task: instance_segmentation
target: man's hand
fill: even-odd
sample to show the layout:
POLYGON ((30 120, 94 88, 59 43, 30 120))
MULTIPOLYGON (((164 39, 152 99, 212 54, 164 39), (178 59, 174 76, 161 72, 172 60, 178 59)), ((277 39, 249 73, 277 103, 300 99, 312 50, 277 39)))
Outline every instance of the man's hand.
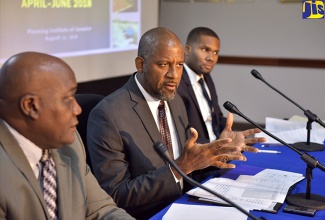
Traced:
MULTIPOLYGON (((200 144, 196 143, 198 135, 197 131, 193 128, 190 128, 191 133, 191 137, 187 140, 180 156, 175 162, 184 173, 188 174, 196 170, 200 170, 210 166, 213 166, 221 168, 233 168, 236 166, 233 164, 227 164, 227 161, 234 160, 246 160, 246 158, 241 154, 242 146, 236 146, 230 143, 234 141, 230 138, 225 138, 216 140, 206 144, 200 144)), ((172 168, 174 174, 179 180, 181 177, 176 170, 172 168)))
POLYGON ((237 146, 242 148, 241 151, 252 152, 258 152, 258 149, 248 145, 252 145, 259 142, 266 142, 266 138, 262 137, 258 137, 246 138, 248 136, 256 134, 261 132, 261 130, 257 128, 245 130, 246 131, 236 132, 232 131, 233 119, 233 114, 229 113, 227 117, 226 125, 224 130, 221 133, 219 138, 231 138, 233 141, 228 145, 231 146, 237 146))
MULTIPOLYGON (((201 144, 195 143, 198 137, 198 133, 194 128, 190 128, 191 133, 191 137, 187 140, 180 156, 175 162, 184 173, 188 174, 196 170, 200 170, 210 166, 214 166, 220 168, 233 168, 236 166, 227 162, 232 160, 236 160, 247 161, 246 157, 242 153, 243 151, 250 152, 258 152, 258 149, 248 145, 251 145, 260 142, 265 142, 266 138, 263 137, 259 138, 251 137, 253 138, 245 138, 248 136, 256 134, 261 132, 261 130, 256 128, 254 129, 250 129, 240 132, 236 132, 232 131, 233 119, 233 114, 229 112, 227 119, 225 128, 220 135, 219 139, 206 144, 201 144)), ((181 177, 174 168, 172 168, 174 174, 179 180, 181 177)))

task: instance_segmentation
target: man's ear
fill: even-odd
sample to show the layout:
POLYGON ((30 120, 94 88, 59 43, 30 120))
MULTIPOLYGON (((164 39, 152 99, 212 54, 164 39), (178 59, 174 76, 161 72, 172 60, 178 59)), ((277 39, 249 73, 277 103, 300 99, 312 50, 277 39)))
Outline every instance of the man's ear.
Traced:
POLYGON ((189 55, 189 54, 191 50, 191 46, 190 45, 186 45, 185 48, 185 55, 189 55))
POLYGON ((143 71, 144 59, 142 57, 138 56, 137 56, 135 60, 135 62, 136 68, 139 73, 142 73, 143 71))
POLYGON ((39 115, 40 106, 39 99, 37 96, 33 95, 26 95, 22 97, 21 96, 20 103, 20 108, 24 115, 25 115, 33 119, 38 119, 39 115))

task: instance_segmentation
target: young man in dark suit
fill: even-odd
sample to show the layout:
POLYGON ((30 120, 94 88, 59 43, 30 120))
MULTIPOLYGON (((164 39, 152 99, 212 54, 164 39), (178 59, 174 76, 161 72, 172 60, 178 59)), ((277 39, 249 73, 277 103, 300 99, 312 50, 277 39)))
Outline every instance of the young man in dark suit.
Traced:
POLYGON ((225 127, 226 119, 223 115, 219 106, 217 93, 214 83, 210 74, 217 62, 220 48, 220 40, 218 35, 211 29, 204 27, 197 27, 190 31, 188 35, 185 48, 184 59, 185 60, 182 77, 178 90, 179 94, 182 98, 186 107, 190 126, 195 128, 198 132, 199 136, 197 141, 201 143, 207 143, 218 138, 221 132, 225 127))

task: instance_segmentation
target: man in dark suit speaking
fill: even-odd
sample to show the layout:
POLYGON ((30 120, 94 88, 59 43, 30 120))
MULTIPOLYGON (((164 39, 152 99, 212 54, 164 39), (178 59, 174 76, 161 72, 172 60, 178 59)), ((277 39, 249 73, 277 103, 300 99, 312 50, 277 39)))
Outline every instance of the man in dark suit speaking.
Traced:
MULTIPOLYGON (((246 139, 245 136, 260 132, 257 128, 238 133, 231 131, 232 117, 229 118, 228 126, 221 139, 205 144, 196 144, 197 134, 194 128, 189 128, 186 110, 182 100, 176 92, 181 78, 184 59, 184 52, 181 42, 175 34, 166 28, 159 27, 147 31, 140 39, 138 51, 138 55, 135 60, 137 72, 133 74, 125 85, 105 98, 91 111, 88 122, 88 133, 87 137, 90 156, 94 173, 103 189, 107 191, 113 197, 117 204, 138 219, 147 219, 182 195, 185 186, 179 173, 162 160, 152 145, 158 141, 162 142, 169 147, 169 152, 181 170, 188 174, 209 166, 214 166, 222 168, 233 168, 234 164, 226 164, 230 160, 247 160, 241 152, 247 143, 253 143, 264 139, 246 139)), ((245 150, 257 152, 255 148, 247 146, 245 150)))
POLYGON ((0 70, 0 219, 15 220, 52 220, 56 219, 65 220, 104 219, 134 219, 122 209, 118 208, 110 196, 101 189, 86 163, 85 156, 85 150, 80 137, 76 132, 77 116, 81 113, 81 109, 74 97, 77 87, 76 79, 72 70, 67 64, 58 58, 46 54, 33 52, 24 52, 13 56, 6 61, 0 70))

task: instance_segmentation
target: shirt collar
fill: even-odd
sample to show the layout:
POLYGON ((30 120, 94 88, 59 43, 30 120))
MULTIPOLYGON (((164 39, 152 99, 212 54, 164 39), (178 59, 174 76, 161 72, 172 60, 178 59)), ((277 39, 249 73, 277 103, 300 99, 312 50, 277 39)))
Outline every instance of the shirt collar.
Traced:
POLYGON ((140 82, 138 81, 137 76, 137 72, 134 77, 135 77, 135 79, 136 83, 144 97, 147 102, 149 106, 155 106, 156 110, 158 108, 160 101, 159 99, 155 98, 148 93, 142 86, 140 82))
POLYGON ((197 84, 200 79, 204 77, 202 76, 204 75, 200 76, 197 74, 184 63, 184 65, 183 65, 186 70, 187 73, 189 77, 191 85, 193 86, 193 85, 197 84))
POLYGON ((4 123, 7 127, 11 133, 17 141, 19 145, 23 151, 29 162, 32 166, 32 164, 37 165, 42 155, 42 149, 37 146, 32 142, 26 138, 17 131, 7 123, 4 120, 4 123))

